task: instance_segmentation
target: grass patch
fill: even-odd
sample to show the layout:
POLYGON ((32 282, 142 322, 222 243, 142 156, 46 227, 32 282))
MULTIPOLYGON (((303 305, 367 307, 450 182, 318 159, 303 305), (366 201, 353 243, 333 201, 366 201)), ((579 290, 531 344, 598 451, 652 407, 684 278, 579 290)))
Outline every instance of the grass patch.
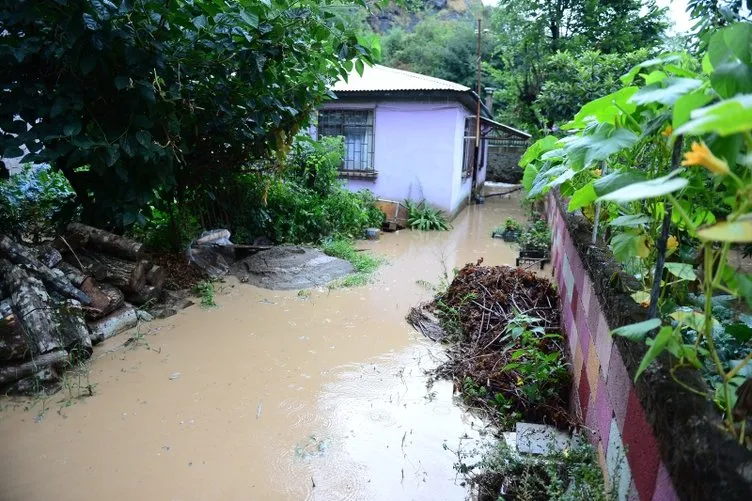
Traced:
POLYGON ((192 292, 200 298, 201 306, 205 308, 210 308, 216 306, 215 297, 215 289, 213 283, 209 281, 200 281, 193 287, 192 292))
POLYGON ((358 287, 367 285, 370 281, 371 275, 384 261, 384 259, 365 252, 359 251, 355 249, 354 242, 350 240, 339 239, 323 243, 321 247, 323 252, 330 256, 346 260, 352 264, 356 272, 332 283, 329 288, 350 287, 358 287))

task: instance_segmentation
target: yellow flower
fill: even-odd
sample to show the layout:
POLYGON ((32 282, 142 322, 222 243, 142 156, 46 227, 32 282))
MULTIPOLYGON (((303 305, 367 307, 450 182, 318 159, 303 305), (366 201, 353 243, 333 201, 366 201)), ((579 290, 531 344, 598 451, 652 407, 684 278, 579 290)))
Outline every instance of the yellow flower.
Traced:
POLYGON ((662 136, 666 137, 670 137, 673 133, 673 129, 671 125, 668 125, 661 133, 662 136))
POLYGON ((525 383, 524 382, 522 378, 518 376, 516 383, 517 386, 521 386, 525 383))
POLYGON ((594 177, 601 177, 602 173, 602 170, 601 169, 597 169, 593 170, 594 177))
POLYGON ((673 251, 677 249, 679 245, 678 241, 676 237, 672 235, 671 234, 668 238, 667 243, 667 248, 669 251, 673 251))
POLYGON ((682 166, 702 166, 714 173, 720 175, 728 175, 730 170, 727 162, 715 156, 705 144, 704 142, 694 142, 691 147, 691 151, 685 153, 682 166))

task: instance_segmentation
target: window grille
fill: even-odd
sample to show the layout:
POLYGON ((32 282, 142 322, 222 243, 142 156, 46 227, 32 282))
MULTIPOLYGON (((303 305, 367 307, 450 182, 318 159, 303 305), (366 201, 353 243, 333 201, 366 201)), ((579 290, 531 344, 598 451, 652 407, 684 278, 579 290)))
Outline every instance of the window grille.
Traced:
POLYGON ((374 174, 374 144, 373 121, 373 110, 321 110, 318 116, 318 132, 320 136, 344 136, 345 153, 341 170, 346 174, 350 173, 355 174, 361 173, 374 174))

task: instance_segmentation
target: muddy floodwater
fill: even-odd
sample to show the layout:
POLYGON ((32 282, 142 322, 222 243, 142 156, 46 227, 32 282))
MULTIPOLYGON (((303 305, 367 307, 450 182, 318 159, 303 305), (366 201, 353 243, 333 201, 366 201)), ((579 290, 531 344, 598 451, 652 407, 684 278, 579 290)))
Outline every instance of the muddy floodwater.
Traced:
POLYGON ((484 423, 454 404, 451 382, 440 381, 427 389, 425 372, 441 360, 442 348, 425 341, 403 320, 410 306, 431 297, 423 282, 437 283, 442 273, 483 257, 486 264, 514 264, 516 249, 490 236, 491 229, 511 216, 523 220, 518 200, 492 199, 482 206, 470 206, 454 222, 452 232, 426 233, 405 231, 383 235, 380 241, 359 244, 388 260, 367 287, 305 293, 267 291, 228 280, 220 288, 215 309, 190 308, 171 318, 142 325, 140 342, 122 347, 129 334, 120 335, 97 349, 89 377, 95 396, 66 404, 64 390, 45 401, 0 400, 0 500, 107 500, 464 500, 468 495, 454 469, 457 448, 471 449, 484 436, 484 423))

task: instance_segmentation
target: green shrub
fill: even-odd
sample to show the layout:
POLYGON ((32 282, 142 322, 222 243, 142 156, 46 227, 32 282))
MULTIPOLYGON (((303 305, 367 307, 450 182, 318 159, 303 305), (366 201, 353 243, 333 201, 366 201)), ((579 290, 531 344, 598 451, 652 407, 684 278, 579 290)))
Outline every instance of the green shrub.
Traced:
POLYGON ((549 250, 551 243, 551 232, 545 220, 541 219, 538 219, 520 234, 518 242, 523 250, 532 250, 546 252, 549 250))
POLYGON ((417 204, 407 199, 404 204, 408 212, 408 226, 412 229, 416 229, 422 231, 433 231, 431 230, 446 231, 450 227, 442 211, 431 207, 423 200, 417 204))
POLYGON ((45 238, 55 237, 62 228, 78 216, 78 209, 75 193, 64 176, 47 165, 36 165, 26 164, 22 171, 0 182, 0 232, 10 234, 17 238, 23 238, 38 242, 45 238))

